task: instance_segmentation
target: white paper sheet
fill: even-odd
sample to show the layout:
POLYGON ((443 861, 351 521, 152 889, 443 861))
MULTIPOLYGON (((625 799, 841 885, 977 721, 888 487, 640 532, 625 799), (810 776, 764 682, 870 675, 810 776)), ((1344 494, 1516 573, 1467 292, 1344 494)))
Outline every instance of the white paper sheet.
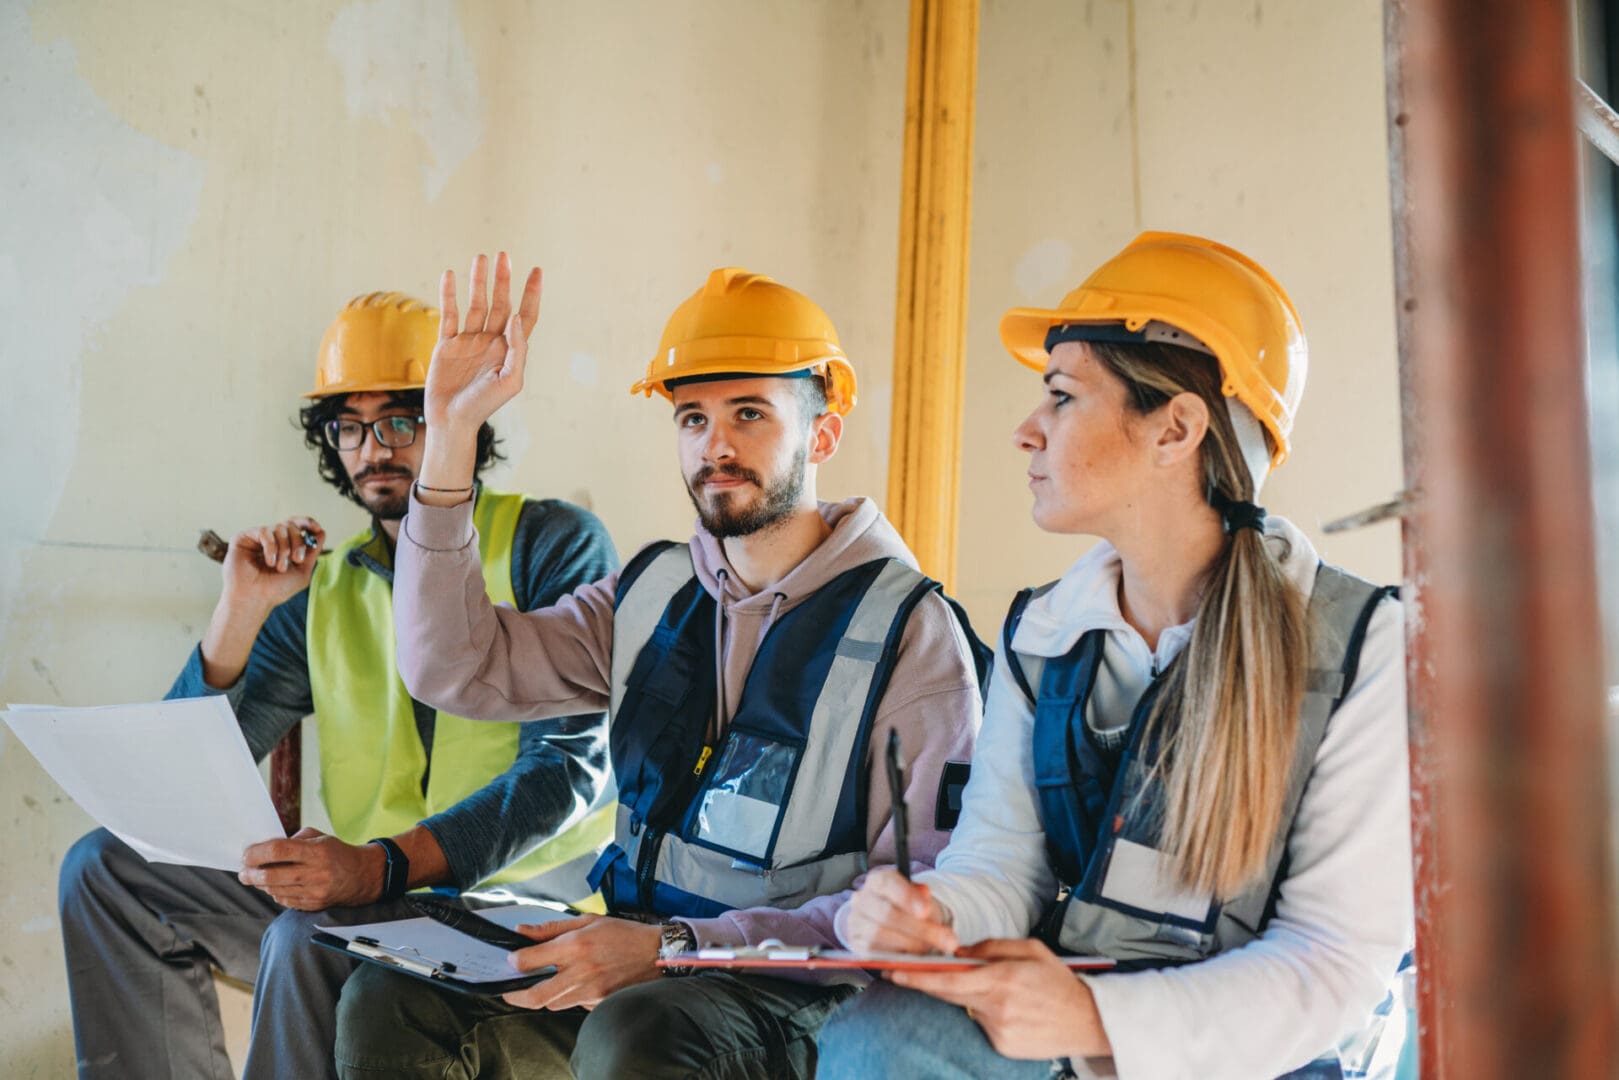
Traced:
POLYGON ((239 871, 242 852, 249 844, 286 835, 229 704, 223 696, 84 709, 13 704, 0 716, 50 775, 88 814, 150 861, 239 871))
MULTIPOLYGON (((324 925, 316 929, 351 942, 361 937, 373 942, 377 951, 404 965, 419 964, 429 968, 440 968, 446 962, 453 964, 456 978, 469 983, 501 982, 523 974, 511 966, 508 950, 483 942, 426 916, 375 923, 346 926, 324 925)), ((512 905, 478 910, 477 915, 511 929, 521 924, 538 924, 577 917, 550 908, 527 905, 512 905)))

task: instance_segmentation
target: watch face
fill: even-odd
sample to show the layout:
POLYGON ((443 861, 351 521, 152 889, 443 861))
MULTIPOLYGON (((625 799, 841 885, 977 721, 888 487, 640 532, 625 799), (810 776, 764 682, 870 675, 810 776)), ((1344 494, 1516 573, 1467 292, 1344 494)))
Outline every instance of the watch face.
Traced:
POLYGON ((694 933, 685 924, 672 922, 664 924, 661 928, 659 958, 667 960, 695 947, 694 933))

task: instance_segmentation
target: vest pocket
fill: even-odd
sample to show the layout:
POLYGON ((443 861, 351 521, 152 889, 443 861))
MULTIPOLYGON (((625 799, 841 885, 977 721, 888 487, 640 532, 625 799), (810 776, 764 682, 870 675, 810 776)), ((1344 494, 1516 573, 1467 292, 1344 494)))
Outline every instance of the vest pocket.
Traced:
POLYGON ((803 746, 732 728, 722 750, 694 804, 687 831, 690 841, 763 867, 769 867, 775 839, 789 796, 803 746))
POLYGON ((1189 893, 1177 882, 1175 861, 1163 852, 1121 837, 1116 837, 1097 894, 1097 900, 1124 909, 1163 915, 1184 925, 1204 926, 1210 919, 1214 905, 1212 896, 1189 893))

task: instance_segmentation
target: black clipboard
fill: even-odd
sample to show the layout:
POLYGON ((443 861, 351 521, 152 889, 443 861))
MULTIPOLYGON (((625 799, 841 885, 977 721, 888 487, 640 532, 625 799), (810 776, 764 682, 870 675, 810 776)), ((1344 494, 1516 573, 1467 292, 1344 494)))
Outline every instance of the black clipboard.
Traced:
POLYGON ((557 968, 549 967, 519 975, 507 980, 470 982, 458 977, 453 964, 443 963, 410 949, 396 949, 375 938, 363 937, 353 941, 322 931, 317 931, 311 937, 316 944, 343 954, 352 959, 375 964, 430 983, 470 995, 483 997, 498 996, 535 985, 555 975, 557 968))

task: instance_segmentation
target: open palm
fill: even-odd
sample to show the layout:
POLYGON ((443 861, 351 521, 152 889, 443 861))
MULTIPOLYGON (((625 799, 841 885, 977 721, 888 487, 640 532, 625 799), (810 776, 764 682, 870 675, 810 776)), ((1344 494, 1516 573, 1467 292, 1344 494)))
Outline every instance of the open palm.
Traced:
POLYGON ((496 260, 492 301, 486 298, 487 257, 480 254, 473 260, 469 304, 464 325, 458 315, 456 279, 453 271, 445 271, 441 279, 441 333, 429 366, 425 395, 425 416, 430 429, 476 428, 521 390, 529 337, 537 321, 541 286, 540 268, 530 270, 517 311, 513 313, 510 302, 511 268, 509 256, 501 251, 496 260))

